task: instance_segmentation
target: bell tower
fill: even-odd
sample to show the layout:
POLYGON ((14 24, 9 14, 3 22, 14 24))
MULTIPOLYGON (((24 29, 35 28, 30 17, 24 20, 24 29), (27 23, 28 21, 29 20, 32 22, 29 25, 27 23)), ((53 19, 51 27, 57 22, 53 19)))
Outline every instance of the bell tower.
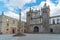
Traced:
POLYGON ((27 32, 30 32, 30 22, 32 18, 32 10, 30 6, 29 12, 28 10, 26 17, 27 15, 27 20, 26 18, 27 22, 27 32))
POLYGON ((44 31, 47 32, 48 32, 49 26, 49 19, 50 15, 49 17, 50 13, 50 9, 48 5, 47 7, 46 1, 44 5, 41 9, 42 15, 42 24, 44 28, 44 31))

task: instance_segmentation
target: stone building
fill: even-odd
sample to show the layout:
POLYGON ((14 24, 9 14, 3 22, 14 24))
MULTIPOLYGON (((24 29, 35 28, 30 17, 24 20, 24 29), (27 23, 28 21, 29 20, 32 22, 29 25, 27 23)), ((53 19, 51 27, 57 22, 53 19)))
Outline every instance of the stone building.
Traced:
MULTIPOLYGON (((0 15, 0 33, 7 34, 16 34, 18 29, 18 24, 19 20, 5 15, 2 13, 2 15, 0 15)), ((24 26, 22 21, 21 24, 22 28, 21 26, 21 32, 23 32, 23 28, 24 26)))
POLYGON ((49 22, 49 26, 50 30, 49 28, 50 32, 56 33, 60 33, 60 15, 56 16, 50 17, 49 22))
POLYGON ((60 22, 59 18, 56 17, 60 17, 60 16, 58 16, 50 17, 50 8, 51 7, 47 6, 46 2, 43 7, 42 6, 40 10, 34 10, 30 8, 30 9, 27 13, 27 20, 26 18, 27 22, 27 32, 33 32, 46 33, 60 33, 60 23, 58 22, 60 22), (57 21, 55 19, 53 18, 57 18, 57 21), (58 23, 55 24, 56 21, 58 23), (52 23, 52 24, 51 25, 51 23, 52 23))

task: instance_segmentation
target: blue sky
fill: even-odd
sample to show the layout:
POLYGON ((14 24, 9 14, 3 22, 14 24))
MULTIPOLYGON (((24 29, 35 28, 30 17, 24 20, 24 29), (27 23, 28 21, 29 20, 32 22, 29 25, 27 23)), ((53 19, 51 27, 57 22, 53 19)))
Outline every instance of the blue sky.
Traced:
MULTIPOLYGON (((28 8, 27 7, 39 5, 42 1, 46 1, 44 0, 36 0, 36 2, 25 3, 23 6, 24 9, 28 8)), ((6 12, 10 10, 6 7, 6 6, 4 2, 5 1, 0 1, 0 14, 2 11, 6 12)), ((16 13, 19 13, 19 9, 21 9, 19 7, 15 7, 13 11, 16 13)), ((58 3, 59 2, 54 2, 58 0, 51 0, 56 6, 58 3)), ((8 4, 10 0, 6 0, 7 2, 8 4)), ((11 9, 10 11, 12 11, 11 9)))
MULTIPOLYGON (((30 6, 33 7, 34 6, 35 7, 36 5, 38 9, 39 7, 37 6, 41 5, 43 5, 43 4, 45 1, 45 0, 0 0, 0 15, 2 12, 3 11, 8 15, 7 13, 9 12, 17 14, 19 14, 21 8, 22 10, 22 12, 29 8, 30 6), (23 11, 23 9, 24 9, 24 10, 23 11)), ((57 11, 59 9, 60 11, 60 9, 56 7, 59 7, 60 5, 60 4, 59 0, 46 0, 47 3, 50 5, 51 10, 54 10, 51 8, 53 7, 54 9, 55 7, 57 11), (52 4, 52 7, 51 6, 52 4)), ((53 12, 52 11, 52 13, 53 13, 53 12)), ((24 17, 24 16, 23 15, 23 17, 24 17)))

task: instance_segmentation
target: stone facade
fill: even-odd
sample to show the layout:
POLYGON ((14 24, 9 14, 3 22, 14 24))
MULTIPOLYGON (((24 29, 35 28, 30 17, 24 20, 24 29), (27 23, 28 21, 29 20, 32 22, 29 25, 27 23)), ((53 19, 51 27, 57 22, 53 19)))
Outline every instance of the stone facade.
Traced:
POLYGON ((16 33, 17 32, 18 20, 4 15, 2 15, 2 25, 1 32, 5 34, 9 34, 16 33))
POLYGON ((49 30, 51 30, 52 28, 54 34, 55 33, 60 33, 60 15, 58 16, 56 16, 50 17, 49 24, 49 30))
MULTIPOLYGON (((19 20, 17 19, 6 16, 3 14, 1 15, 0 16, 0 32, 4 34, 16 34, 18 29, 18 24, 19 20)), ((23 32, 24 27, 24 23, 23 25, 24 22, 21 22, 21 32, 23 32)))
MULTIPOLYGON (((42 6, 41 10, 31 10, 31 7, 30 10, 31 11, 27 12, 27 20, 26 18, 27 22, 27 32, 33 32, 46 33, 53 33, 51 32, 56 33, 60 33, 59 29, 60 31, 60 26, 59 28, 60 25, 58 24, 54 25, 56 24, 52 24, 50 23, 52 18, 54 17, 50 17, 50 10, 49 6, 46 5, 46 2, 43 7, 42 6)), ((60 17, 59 15, 58 17, 60 17)), ((55 16, 55 18, 56 18, 56 17, 55 16)), ((54 22, 55 22, 55 21, 54 20, 54 22)))

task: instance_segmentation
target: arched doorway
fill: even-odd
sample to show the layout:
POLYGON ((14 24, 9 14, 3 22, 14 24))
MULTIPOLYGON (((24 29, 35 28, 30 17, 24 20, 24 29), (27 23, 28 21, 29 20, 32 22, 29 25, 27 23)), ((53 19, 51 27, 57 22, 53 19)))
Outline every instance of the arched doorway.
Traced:
POLYGON ((34 32, 39 32, 39 27, 35 26, 34 28, 34 32))
POLYGON ((53 29, 51 27, 50 30, 51 34, 53 31, 53 29))

